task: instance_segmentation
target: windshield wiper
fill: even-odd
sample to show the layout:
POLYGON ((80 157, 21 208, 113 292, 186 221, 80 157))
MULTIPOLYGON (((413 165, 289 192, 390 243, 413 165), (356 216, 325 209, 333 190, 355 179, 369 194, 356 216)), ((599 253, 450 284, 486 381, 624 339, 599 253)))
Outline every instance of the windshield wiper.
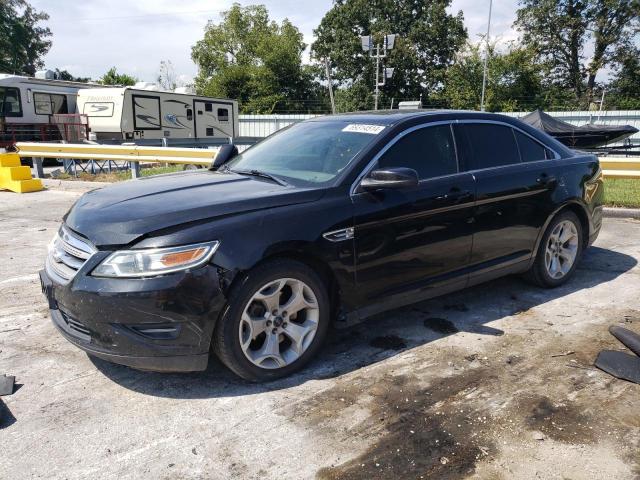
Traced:
POLYGON ((248 170, 237 170, 229 168, 225 171, 228 171, 239 174, 244 175, 249 175, 269 179, 283 186, 287 186, 290 185, 283 180, 275 176, 265 172, 256 169, 248 170))

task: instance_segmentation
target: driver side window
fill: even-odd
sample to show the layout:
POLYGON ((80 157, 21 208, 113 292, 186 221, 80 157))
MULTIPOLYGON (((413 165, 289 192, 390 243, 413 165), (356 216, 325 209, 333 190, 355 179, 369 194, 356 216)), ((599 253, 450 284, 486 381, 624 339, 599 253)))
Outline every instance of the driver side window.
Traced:
POLYGON ((417 173, 420 180, 428 179, 451 174, 458 173, 457 161, 453 138, 450 126, 447 124, 421 128, 409 133, 400 139, 385 152, 378 161, 378 169, 401 167, 413 168, 417 173))

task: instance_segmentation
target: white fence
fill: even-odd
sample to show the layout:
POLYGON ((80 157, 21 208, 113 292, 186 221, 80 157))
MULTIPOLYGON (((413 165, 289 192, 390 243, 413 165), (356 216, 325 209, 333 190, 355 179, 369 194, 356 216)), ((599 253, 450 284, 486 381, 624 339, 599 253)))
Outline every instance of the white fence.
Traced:
MULTIPOLYGON (((640 129, 640 111, 605 111, 601 112, 587 111, 570 111, 546 112, 550 115, 572 124, 579 125, 590 123, 609 125, 630 125, 640 129)), ((278 114, 274 115, 240 115, 239 119, 241 136, 256 137, 265 137, 284 127, 296 122, 317 116, 308 114, 278 114)), ((505 112, 504 115, 513 116, 519 118, 524 116, 530 112, 505 112)), ((640 145, 640 132, 630 137, 634 145, 640 145)))
POLYGON ((275 132, 280 129, 300 121, 318 116, 319 115, 299 114, 275 114, 271 115, 239 115, 239 128, 241 137, 265 137, 275 132))

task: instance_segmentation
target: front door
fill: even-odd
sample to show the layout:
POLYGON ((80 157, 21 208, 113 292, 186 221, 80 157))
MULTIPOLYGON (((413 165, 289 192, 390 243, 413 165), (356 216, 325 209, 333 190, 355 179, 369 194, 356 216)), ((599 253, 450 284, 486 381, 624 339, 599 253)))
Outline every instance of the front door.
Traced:
POLYGON ((354 226, 356 269, 356 279, 359 304, 366 305, 379 300, 395 305, 407 304, 440 293, 437 288, 449 285, 459 289, 467 283, 464 268, 468 265, 472 243, 472 230, 475 181, 471 174, 459 172, 457 158, 450 124, 440 124, 412 129, 384 151, 373 168, 408 167, 418 171, 420 182, 417 187, 396 190, 390 189, 368 192, 357 191, 353 196, 355 217, 354 226))

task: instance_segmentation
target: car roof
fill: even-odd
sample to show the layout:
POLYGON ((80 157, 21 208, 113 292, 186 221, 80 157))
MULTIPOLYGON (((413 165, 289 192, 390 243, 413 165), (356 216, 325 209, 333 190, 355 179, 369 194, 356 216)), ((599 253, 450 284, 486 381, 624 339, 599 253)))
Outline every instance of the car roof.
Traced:
POLYGON ((360 123, 368 123, 389 126, 413 119, 420 118, 430 119, 434 120, 438 117, 446 117, 448 119, 492 119, 511 120, 511 118, 499 114, 475 111, 453 110, 388 110, 366 111, 345 113, 315 117, 306 121, 334 121, 360 123))
POLYGON ((543 143, 551 147, 563 157, 572 156, 572 151, 552 137, 522 122, 517 118, 496 113, 459 110, 396 110, 366 111, 319 116, 304 121, 307 122, 338 122, 380 125, 389 127, 409 123, 419 123, 421 118, 428 122, 433 121, 472 120, 491 120, 506 123, 525 131, 543 143))

